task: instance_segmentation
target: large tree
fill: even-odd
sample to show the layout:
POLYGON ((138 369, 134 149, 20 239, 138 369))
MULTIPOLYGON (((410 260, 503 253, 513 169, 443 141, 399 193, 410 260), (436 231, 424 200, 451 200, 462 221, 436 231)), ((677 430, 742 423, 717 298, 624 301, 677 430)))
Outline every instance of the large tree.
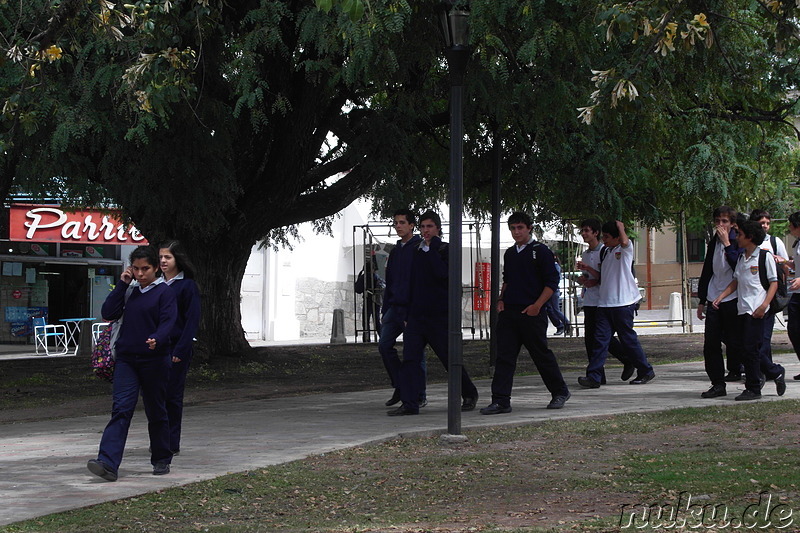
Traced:
MULTIPOLYGON (((433 15, 436 1, 370 0, 319 1, 259 0, 157 0, 136 2, 21 0, 0 4, 0 24, 6 55, 0 67, 4 127, 0 132, 3 182, 60 195, 75 203, 110 202, 120 205, 148 238, 176 237, 184 241, 198 266, 205 303, 202 337, 214 354, 236 353, 246 347, 239 311, 240 285, 251 246, 265 238, 279 241, 296 223, 312 220, 320 223, 360 195, 371 194, 384 212, 405 204, 421 206, 445 197, 447 190, 447 77, 433 15)), ((491 148, 501 145, 504 155, 504 208, 534 209, 543 218, 594 213, 660 222, 684 206, 703 209, 720 200, 768 199, 778 191, 755 188, 788 164, 785 120, 792 107, 784 101, 793 87, 796 47, 779 49, 769 37, 793 22, 790 11, 779 15, 783 25, 768 22, 775 12, 728 4, 652 4, 652 9, 689 22, 704 8, 720 50, 695 46, 662 57, 665 21, 637 40, 625 33, 619 5, 601 9, 592 1, 475 0, 471 4, 474 51, 467 83, 466 187, 468 208, 476 215, 487 210, 491 148), (588 106, 590 69, 602 69, 597 92, 588 106), (760 21, 756 39, 744 29, 760 21)), ((646 17, 630 15, 641 28, 646 17)))

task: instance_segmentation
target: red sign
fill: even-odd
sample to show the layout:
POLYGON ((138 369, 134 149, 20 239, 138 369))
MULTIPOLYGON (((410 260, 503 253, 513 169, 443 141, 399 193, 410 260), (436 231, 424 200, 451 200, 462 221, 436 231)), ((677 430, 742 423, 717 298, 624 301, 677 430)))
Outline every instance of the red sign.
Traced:
POLYGON ((19 290, 14 290, 12 293, 12 297, 15 299, 20 299, 22 296, 22 292, 19 290))
POLYGON ((489 311, 491 302, 491 264, 486 262, 475 262, 475 291, 473 294, 473 310, 478 311, 489 311))
POLYGON ((41 241, 70 243, 147 245, 147 241, 134 226, 127 227, 118 220, 118 211, 104 212, 89 210, 69 212, 55 206, 15 204, 10 207, 10 241, 41 241))

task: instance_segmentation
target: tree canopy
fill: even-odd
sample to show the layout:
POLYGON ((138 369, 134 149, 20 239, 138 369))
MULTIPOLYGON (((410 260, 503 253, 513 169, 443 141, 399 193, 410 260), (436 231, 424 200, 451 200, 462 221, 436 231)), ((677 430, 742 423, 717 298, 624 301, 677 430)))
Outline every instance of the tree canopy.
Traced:
MULTIPOLYGON (((299 222, 315 221, 323 230, 329 217, 361 195, 372 196, 378 212, 388 213, 401 206, 424 207, 447 197, 448 81, 432 0, 240 0, 148 0, 126 3, 103 0, 10 0, 0 3, 2 125, 0 147, 3 186, 60 196, 77 205, 115 202, 151 241, 167 237, 182 239, 198 266, 206 306, 202 325, 214 353, 234 353, 245 347, 238 306, 242 275, 252 245, 266 238, 278 243, 299 222)), ((466 81, 465 191, 468 210, 476 217, 488 211, 492 148, 503 147, 503 208, 534 210, 542 220, 595 214, 660 223, 677 211, 704 212, 724 200, 736 205, 771 205, 788 195, 786 185, 797 170, 790 118, 796 111, 796 6, 791 3, 654 2, 608 5, 587 0, 473 0, 470 4, 472 57, 466 81)))

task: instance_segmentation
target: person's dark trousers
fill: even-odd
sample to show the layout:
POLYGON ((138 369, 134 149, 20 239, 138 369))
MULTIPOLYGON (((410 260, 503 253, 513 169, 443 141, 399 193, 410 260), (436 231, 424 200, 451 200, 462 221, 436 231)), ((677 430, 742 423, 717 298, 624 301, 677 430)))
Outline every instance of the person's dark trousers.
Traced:
POLYGON ((738 315, 738 323, 739 341, 741 348, 741 355, 746 375, 745 388, 751 392, 760 393, 761 389, 760 379, 762 374, 760 355, 760 345, 763 339, 763 330, 765 326, 765 320, 754 318, 748 313, 738 315))
POLYGON ((788 305, 788 313, 787 332, 792 345, 799 360, 800 358, 800 293, 796 294, 793 294, 788 305))
POLYGON ((525 306, 506 305, 505 310, 499 313, 497 325, 497 357, 492 385, 492 403, 496 403, 504 407, 510 406, 511 393, 518 358, 522 345, 526 347, 546 387, 552 396, 568 394, 568 388, 564 380, 554 354, 548 347, 546 333, 549 319, 543 311, 536 317, 521 313, 525 306))
MULTIPOLYGON (((403 359, 400 370, 400 395, 403 406, 413 411, 418 411, 420 395, 424 393, 425 375, 421 362, 424 357, 425 346, 429 345, 447 370, 449 366, 448 351, 448 331, 447 316, 439 317, 409 317, 404 334, 403 351, 403 359)), ((466 368, 462 365, 461 388, 462 398, 478 398, 478 391, 468 374, 466 368)))
POLYGON ((371 342, 371 332, 370 325, 371 317, 374 321, 375 325, 375 330, 380 336, 381 330, 380 312, 379 307, 375 302, 374 298, 368 296, 365 300, 362 310, 362 331, 363 329, 362 337, 364 342, 371 342))
POLYGON ((592 358, 588 364, 586 376, 600 383, 602 376, 600 372, 605 363, 612 336, 616 333, 622 346, 626 351, 629 363, 634 365, 637 370, 637 376, 642 377, 654 371, 642 349, 633 326, 635 311, 635 304, 625 306, 615 307, 598 307, 595 334, 595 341, 592 358))
MULTIPOLYGON (((390 378, 391 385, 395 388, 399 388, 399 376, 401 365, 401 361, 395 346, 398 338, 404 332, 405 326, 405 308, 397 306, 388 306, 383 316, 381 322, 381 329, 379 339, 378 348, 384 365, 390 378)), ((421 359, 421 363, 424 378, 423 381, 422 397, 425 398, 426 368, 426 361, 424 355, 421 359)))
POLYGON ((724 342, 728 356, 729 370, 739 374, 741 364, 740 347, 737 333, 738 323, 737 298, 733 300, 721 303, 719 309, 715 309, 710 301, 705 304, 705 314, 706 312, 703 352, 706 372, 713 386, 725 386, 725 362, 721 346, 724 342), (731 370, 730 363, 735 360, 735 369, 731 370))
POLYGON ((768 312, 763 319, 764 327, 761 344, 759 348, 759 357, 761 370, 767 380, 773 380, 784 372, 783 367, 773 361, 772 356, 771 343, 774 327, 775 317, 774 313, 768 312))
POLYGON ((166 406, 168 415, 170 430, 170 449, 173 453, 179 451, 181 438, 183 405, 186 380, 191 362, 191 355, 177 363, 173 362, 171 367, 170 372, 166 395, 166 406))
MULTIPOLYGON (((584 317, 584 341, 588 360, 591 361, 593 355, 597 316, 597 306, 590 306, 588 307, 583 307, 584 317)), ((609 344, 608 352, 622 363, 628 365, 628 357, 625 349, 616 337, 612 336, 611 340, 609 344)), ((600 384, 605 382, 605 375, 604 366, 600 370, 601 379, 600 384)))
POLYGON ((545 307, 547 315, 554 326, 558 329, 567 327, 567 319, 563 312, 561 312, 559 303, 560 297, 560 291, 556 290, 552 295, 545 307))
POLYGON ((112 417, 104 430, 100 443, 98 459, 117 472, 121 463, 130 425, 140 392, 145 400, 145 411, 148 421, 152 464, 171 462, 172 454, 169 447, 169 421, 165 404, 166 390, 170 366, 169 356, 117 354, 114 373, 112 417))

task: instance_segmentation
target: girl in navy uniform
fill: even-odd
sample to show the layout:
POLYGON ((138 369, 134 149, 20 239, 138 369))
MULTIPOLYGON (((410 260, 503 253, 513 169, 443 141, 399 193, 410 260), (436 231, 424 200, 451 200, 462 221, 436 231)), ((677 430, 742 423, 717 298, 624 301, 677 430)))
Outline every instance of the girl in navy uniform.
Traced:
POLYGON ((170 335, 173 330, 177 309, 175 294, 160 275, 156 250, 149 246, 140 246, 130 254, 130 266, 123 272, 119 281, 102 306, 102 316, 109 321, 124 318, 115 344, 116 360, 114 375, 112 416, 103 433, 97 459, 88 461, 87 467, 94 474, 108 481, 116 481, 132 417, 141 391, 148 423, 153 474, 160 475, 169 473, 172 456, 169 445, 169 423, 165 402, 170 363, 170 335), (129 292, 134 278, 138 284, 129 292))
POLYGON ((163 244, 159 251, 160 266, 167 284, 171 286, 176 295, 178 311, 177 319, 171 333, 171 359, 172 365, 167 389, 166 404, 169 419, 170 433, 170 449, 176 456, 180 451, 180 447, 183 401, 186 379, 193 353, 193 341, 198 329, 201 311, 200 296, 197 285, 194 280, 194 268, 178 241, 171 241, 163 244))

